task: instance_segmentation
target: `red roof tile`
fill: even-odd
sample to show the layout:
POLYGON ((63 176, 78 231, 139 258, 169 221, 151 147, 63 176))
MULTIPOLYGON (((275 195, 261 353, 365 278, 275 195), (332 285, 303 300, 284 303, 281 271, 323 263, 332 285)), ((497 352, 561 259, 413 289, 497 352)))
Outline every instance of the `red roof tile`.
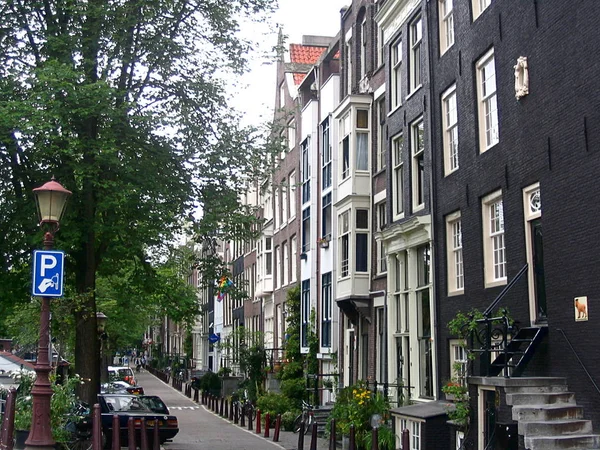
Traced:
POLYGON ((308 46, 299 44, 290 44, 290 58, 291 62, 295 63, 308 64, 315 64, 326 49, 325 47, 308 46))

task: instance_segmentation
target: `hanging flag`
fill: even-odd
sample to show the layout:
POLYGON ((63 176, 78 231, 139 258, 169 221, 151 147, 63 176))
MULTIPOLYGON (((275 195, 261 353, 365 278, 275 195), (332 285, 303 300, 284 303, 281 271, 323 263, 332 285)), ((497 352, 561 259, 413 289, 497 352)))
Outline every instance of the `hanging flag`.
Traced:
POLYGON ((233 286, 233 282, 226 276, 222 276, 219 280, 217 284, 218 295, 217 298, 218 301, 222 301, 229 288, 233 286))

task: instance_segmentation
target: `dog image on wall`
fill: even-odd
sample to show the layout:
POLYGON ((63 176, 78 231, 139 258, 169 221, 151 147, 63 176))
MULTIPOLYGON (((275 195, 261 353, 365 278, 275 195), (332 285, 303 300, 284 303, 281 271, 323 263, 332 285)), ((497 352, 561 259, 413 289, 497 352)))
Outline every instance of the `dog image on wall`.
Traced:
POLYGON ((588 320, 588 312, 587 297, 576 297, 574 301, 575 313, 575 320, 578 321, 588 320))

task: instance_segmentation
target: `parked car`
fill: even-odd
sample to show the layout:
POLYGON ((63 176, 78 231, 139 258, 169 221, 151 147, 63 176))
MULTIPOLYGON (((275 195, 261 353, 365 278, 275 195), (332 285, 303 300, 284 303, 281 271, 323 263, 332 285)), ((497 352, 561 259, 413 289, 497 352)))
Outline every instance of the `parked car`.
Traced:
POLYGON ((139 386, 133 386, 128 383, 124 381, 112 381, 101 385, 101 393, 120 393, 138 395, 143 395, 144 391, 143 387, 139 386))
POLYGON ((177 417, 168 413, 168 409, 158 396, 142 396, 123 394, 100 394, 98 398, 101 409, 102 429, 108 446, 112 441, 113 429, 112 425, 113 415, 117 415, 119 419, 121 446, 128 446, 128 420, 133 417, 136 431, 136 443, 140 443, 141 422, 145 421, 148 432, 148 440, 152 443, 154 423, 159 422, 159 439, 161 444, 174 438, 179 432, 177 417))
POLYGON ((137 385, 135 378, 133 370, 129 367, 125 366, 108 366, 109 381, 124 381, 133 386, 137 385))

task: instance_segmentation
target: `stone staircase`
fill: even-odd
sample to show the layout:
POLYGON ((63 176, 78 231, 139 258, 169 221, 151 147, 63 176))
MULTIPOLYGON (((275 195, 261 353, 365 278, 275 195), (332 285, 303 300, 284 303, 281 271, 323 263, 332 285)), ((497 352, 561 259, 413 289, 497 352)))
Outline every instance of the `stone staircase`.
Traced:
POLYGON ((594 434, 591 421, 583 419, 583 409, 576 404, 574 393, 568 391, 568 387, 564 378, 532 378, 530 383, 525 383, 518 386, 505 386, 506 404, 512 406, 512 419, 518 422, 518 433, 523 436, 525 448, 531 450, 580 449, 600 449, 600 435, 594 434))

